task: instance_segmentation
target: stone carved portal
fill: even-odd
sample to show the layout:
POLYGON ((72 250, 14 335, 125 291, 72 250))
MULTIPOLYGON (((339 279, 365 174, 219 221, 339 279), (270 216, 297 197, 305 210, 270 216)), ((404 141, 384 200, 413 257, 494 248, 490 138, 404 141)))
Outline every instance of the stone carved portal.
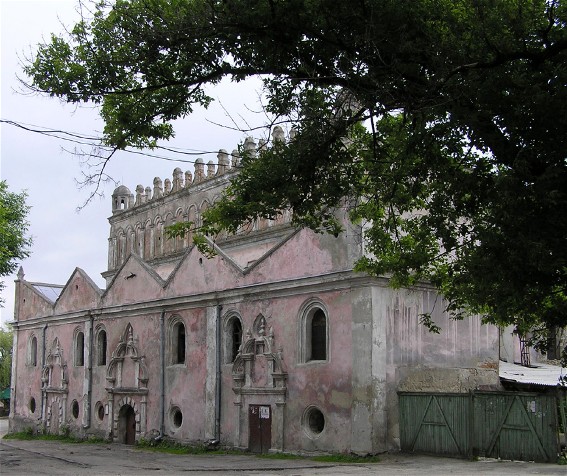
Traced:
POLYGON ((270 431, 271 448, 262 448, 261 452, 269 449, 283 451, 284 433, 284 412, 286 401, 286 386, 287 374, 284 369, 281 350, 275 351, 274 334, 271 326, 266 336, 266 319, 261 314, 256 318, 252 331, 248 328, 232 368, 233 390, 236 396, 235 406, 237 407, 236 418, 235 446, 249 448, 255 446, 254 434, 250 430, 249 412, 251 408, 258 408, 262 409, 271 408, 270 415, 271 422, 270 431))
POLYGON ((144 361, 145 357, 139 353, 138 347, 131 324, 128 324, 117 346, 107 367, 106 375, 109 413, 112 417, 108 419, 108 435, 118 442, 132 444, 146 433, 146 420, 148 371, 144 361))
POLYGON ((67 364, 63 357, 63 352, 58 338, 55 338, 46 358, 46 362, 42 370, 42 422, 47 432, 54 434, 58 434, 60 426, 65 422, 66 415, 65 415, 68 390, 68 379, 67 364))

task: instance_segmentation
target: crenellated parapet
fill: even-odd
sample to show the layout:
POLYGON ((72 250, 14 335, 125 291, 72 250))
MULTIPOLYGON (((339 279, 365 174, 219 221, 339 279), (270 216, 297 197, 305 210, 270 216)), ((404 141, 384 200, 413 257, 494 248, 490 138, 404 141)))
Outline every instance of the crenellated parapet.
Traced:
MULTIPOLYGON (((236 170, 240 162, 240 155, 237 149, 233 150, 230 156, 226 150, 220 149, 217 155, 217 162, 210 161, 205 165, 203 159, 199 158, 194 163, 194 174, 188 170, 184 172, 178 167, 174 169, 171 179, 167 177, 164 181, 159 177, 155 177, 153 181, 153 188, 149 186, 145 187, 140 184, 136 186, 135 195, 124 185, 119 186, 112 194, 112 214, 122 213, 133 208, 174 193, 195 187, 206 181, 220 177, 236 170)), ((245 151, 253 147, 255 156, 256 144, 250 137, 245 143, 245 151)))
MULTIPOLYGON (((218 153, 216 163, 212 161, 206 163, 199 157, 195 162, 193 171, 184 171, 178 167, 174 169, 171 178, 154 177, 152 186, 137 185, 134 194, 123 184, 114 190, 112 197, 112 215, 109 219, 111 226, 109 241, 108 271, 102 275, 109 277, 127 258, 133 252, 148 262, 156 262, 167 261, 179 257, 192 242, 192 234, 188 233, 186 237, 167 238, 166 233, 167 227, 180 222, 191 222, 198 228, 202 223, 202 214, 221 197, 223 191, 239 168, 241 155, 237 148, 230 154, 222 148, 218 153)), ((285 212, 275 220, 262 219, 241 230, 237 236, 267 229, 290 221, 290 214, 285 212)), ((249 136, 244 142, 242 149, 247 156, 254 158, 260 151, 268 146, 267 141, 256 142, 249 136)), ((272 142, 285 141, 285 133, 281 127, 275 126, 272 132, 272 142)))

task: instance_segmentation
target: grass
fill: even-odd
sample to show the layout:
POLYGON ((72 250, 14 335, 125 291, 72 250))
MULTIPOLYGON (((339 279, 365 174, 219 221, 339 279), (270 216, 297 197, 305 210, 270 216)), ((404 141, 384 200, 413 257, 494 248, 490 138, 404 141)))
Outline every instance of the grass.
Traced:
POLYGON ((326 455, 321 455, 310 458, 311 460, 319 462, 346 463, 376 463, 380 462, 380 458, 377 456, 360 456, 352 454, 330 454, 326 455))
MULTIPOLYGON (((186 455, 191 454, 197 455, 201 454, 214 455, 252 455, 251 453, 238 450, 222 449, 209 449, 205 445, 197 446, 193 446, 185 445, 168 440, 163 440, 158 443, 154 443, 147 440, 142 440, 135 445, 142 450, 153 451, 174 454, 186 455)), ((319 462, 352 464, 355 463, 376 463, 380 461, 379 456, 359 456, 352 454, 331 454, 315 456, 305 456, 288 453, 264 453, 253 455, 259 458, 277 460, 296 460, 301 459, 319 462)))
POLYGON ((165 439, 157 443, 146 439, 142 439, 136 443, 136 447, 142 450, 161 452, 170 454, 189 455, 199 455, 203 454, 212 455, 226 455, 230 454, 235 455, 245 454, 244 452, 236 450, 224 449, 221 448, 217 449, 213 449, 209 448, 205 445, 195 445, 197 446, 186 445, 165 439))
POLYGON ((290 460, 305 459, 305 457, 298 455, 287 453, 265 453, 261 454, 257 454, 256 457, 265 459, 284 460, 290 460))
MULTIPOLYGON (((157 443, 142 438, 135 446, 142 450, 171 454, 184 455, 251 455, 251 453, 238 450, 224 449, 211 449, 204 445, 190 446, 165 439, 157 443)), ((304 459, 318 462, 351 464, 356 463, 376 463, 380 461, 379 456, 359 456, 352 454, 328 454, 308 457, 289 453, 266 453, 253 455, 259 458, 278 460, 293 460, 304 459)), ((66 431, 63 435, 58 435, 35 433, 32 428, 28 428, 20 432, 10 433, 4 436, 5 439, 56 441, 75 444, 86 443, 104 443, 107 441, 99 437, 91 436, 85 439, 71 436, 66 431)))
POLYGON ((59 435, 39 433, 35 433, 32 428, 29 428, 19 432, 9 433, 4 436, 3 439, 26 440, 58 441, 60 442, 76 444, 83 443, 89 443, 93 444, 104 443, 107 441, 102 438, 94 436, 90 436, 86 438, 79 438, 71 436, 67 433, 59 435))

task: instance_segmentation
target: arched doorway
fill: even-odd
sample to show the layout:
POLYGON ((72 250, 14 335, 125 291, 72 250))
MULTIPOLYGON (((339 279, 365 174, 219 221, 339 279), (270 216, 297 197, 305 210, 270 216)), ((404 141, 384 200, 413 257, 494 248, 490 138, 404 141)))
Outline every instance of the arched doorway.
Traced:
POLYGON ((136 425, 135 412, 132 406, 127 404, 122 406, 119 412, 118 425, 118 441, 128 445, 132 445, 135 444, 136 425))

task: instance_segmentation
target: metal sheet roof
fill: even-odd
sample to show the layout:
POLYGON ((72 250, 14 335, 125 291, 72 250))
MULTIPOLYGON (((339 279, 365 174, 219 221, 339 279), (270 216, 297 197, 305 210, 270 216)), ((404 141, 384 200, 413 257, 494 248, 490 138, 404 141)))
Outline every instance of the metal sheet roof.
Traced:
POLYGON ((499 364, 499 375, 501 379, 526 384, 530 384, 548 386, 556 387, 559 383, 559 378, 567 376, 567 368, 555 365, 538 363, 531 367, 526 367, 521 365, 500 361, 499 364))
POLYGON ((61 293, 64 286, 58 285, 40 284, 36 284, 32 283, 33 287, 50 301, 55 302, 61 293))

